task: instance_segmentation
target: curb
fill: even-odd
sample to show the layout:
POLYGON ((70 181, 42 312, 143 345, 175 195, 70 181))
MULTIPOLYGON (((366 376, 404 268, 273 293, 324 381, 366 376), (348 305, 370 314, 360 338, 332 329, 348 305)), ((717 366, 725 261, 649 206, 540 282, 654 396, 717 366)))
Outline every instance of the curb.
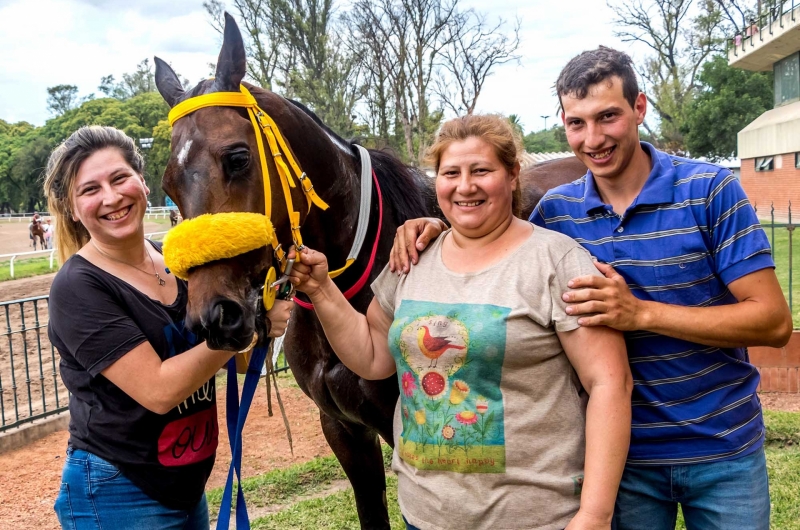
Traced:
POLYGON ((8 452, 25 446, 52 433, 67 429, 69 424, 69 411, 65 411, 53 416, 27 424, 0 434, 0 454, 8 452))

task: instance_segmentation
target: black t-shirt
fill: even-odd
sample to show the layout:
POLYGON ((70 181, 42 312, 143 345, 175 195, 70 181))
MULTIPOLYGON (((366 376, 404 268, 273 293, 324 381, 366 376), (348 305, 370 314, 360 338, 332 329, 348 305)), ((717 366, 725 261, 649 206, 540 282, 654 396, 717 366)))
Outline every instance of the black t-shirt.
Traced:
POLYGON ((147 340, 162 360, 178 355, 200 342, 184 325, 187 300, 187 285, 179 279, 177 300, 168 306, 152 299, 127 283, 92 264, 77 254, 68 260, 55 277, 50 291, 49 312, 49 338, 61 355, 60 368, 63 382, 70 392, 70 445, 92 453, 118 466, 121 472, 149 496, 172 509, 190 510, 200 499, 214 463, 218 434, 215 385, 213 377, 184 402, 162 416, 147 410, 102 375, 102 371, 140 344, 147 340))

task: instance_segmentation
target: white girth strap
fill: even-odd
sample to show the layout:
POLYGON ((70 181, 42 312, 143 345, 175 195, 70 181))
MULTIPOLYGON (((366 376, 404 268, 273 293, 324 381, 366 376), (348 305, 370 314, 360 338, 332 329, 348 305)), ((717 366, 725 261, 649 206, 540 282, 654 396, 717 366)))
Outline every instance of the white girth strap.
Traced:
POLYGON ((355 145, 360 155, 361 163, 361 186, 360 191, 361 195, 360 202, 358 222, 354 241, 346 260, 355 260, 358 256, 366 236, 369 224, 369 218, 373 185, 371 160, 368 151, 363 147, 359 145, 355 145))

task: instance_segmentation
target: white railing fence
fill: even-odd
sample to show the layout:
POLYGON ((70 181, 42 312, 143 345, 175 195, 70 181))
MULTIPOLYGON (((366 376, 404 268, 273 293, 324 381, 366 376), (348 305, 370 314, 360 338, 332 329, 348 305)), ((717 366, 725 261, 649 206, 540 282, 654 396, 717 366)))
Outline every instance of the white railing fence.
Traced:
MULTIPOLYGON (((4 254, 0 254, 0 261, 10 258, 9 264, 10 268, 10 277, 15 278, 15 269, 14 267, 16 258, 20 256, 30 256, 40 254, 49 254, 49 268, 51 271, 54 267, 54 255, 57 249, 46 249, 38 251, 30 251, 4 254)), ((161 231, 159 232, 154 232, 145 234, 145 238, 151 238, 154 236, 164 236, 168 231, 161 231)))

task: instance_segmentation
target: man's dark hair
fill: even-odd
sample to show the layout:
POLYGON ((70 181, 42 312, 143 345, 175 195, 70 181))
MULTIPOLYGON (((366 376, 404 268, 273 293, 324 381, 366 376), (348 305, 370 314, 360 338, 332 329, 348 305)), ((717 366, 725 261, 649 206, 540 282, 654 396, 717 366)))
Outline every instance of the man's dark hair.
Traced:
POLYGON ((560 105, 563 111, 562 95, 571 95, 581 100, 586 97, 591 86, 607 80, 613 76, 619 77, 622 81, 622 87, 623 95, 630 105, 634 108, 639 89, 631 58, 627 54, 605 46, 601 46, 594 50, 585 51, 570 60, 561 72, 556 83, 556 90, 560 105))

